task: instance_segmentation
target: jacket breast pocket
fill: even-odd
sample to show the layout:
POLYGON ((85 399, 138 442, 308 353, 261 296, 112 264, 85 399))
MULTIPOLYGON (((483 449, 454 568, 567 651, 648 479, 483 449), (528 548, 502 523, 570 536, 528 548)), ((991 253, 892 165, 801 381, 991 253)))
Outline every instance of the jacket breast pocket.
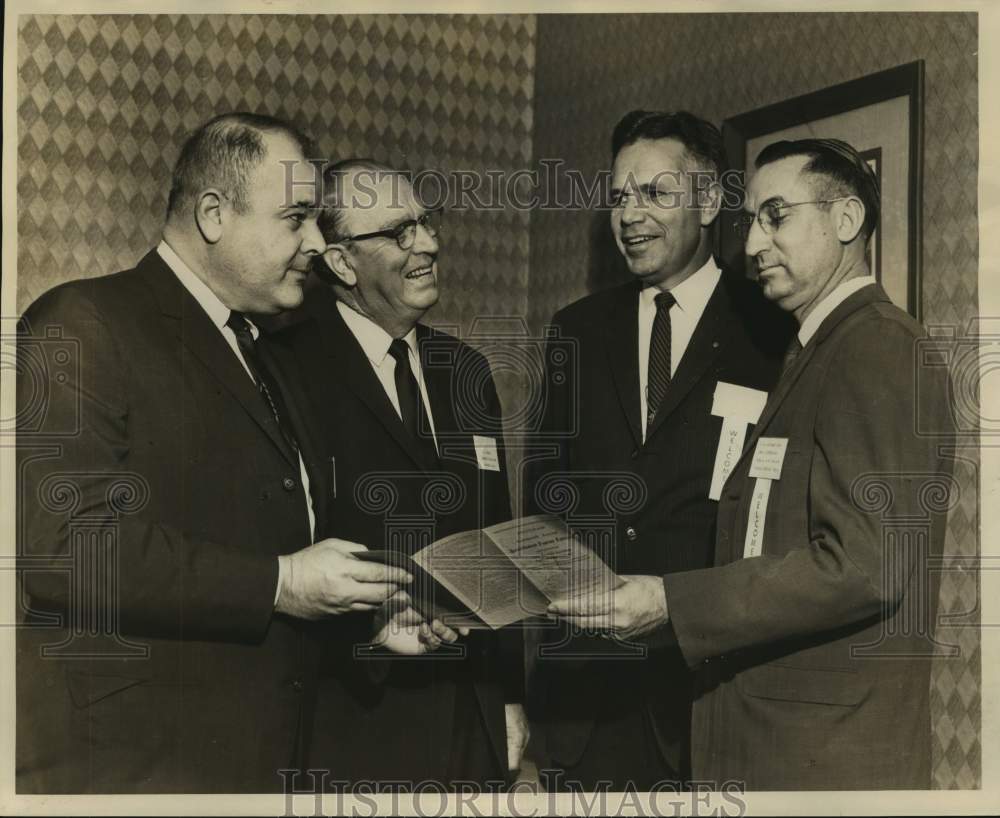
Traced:
POLYGON ((856 672, 848 670, 807 668, 777 663, 772 663, 747 670, 740 674, 738 685, 743 694, 762 699, 853 707, 859 705, 870 694, 871 686, 869 681, 856 672))

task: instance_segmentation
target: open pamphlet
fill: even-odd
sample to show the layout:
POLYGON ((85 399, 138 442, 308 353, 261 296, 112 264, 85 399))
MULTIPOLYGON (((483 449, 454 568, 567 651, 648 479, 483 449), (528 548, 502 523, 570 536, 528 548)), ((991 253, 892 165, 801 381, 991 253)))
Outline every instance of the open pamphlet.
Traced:
POLYGON ((620 586, 623 582, 595 552, 577 540, 558 517, 547 515, 536 515, 498 524, 484 529, 457 533, 436 541, 411 556, 392 551, 355 552, 355 557, 397 565, 409 571, 415 579, 406 589, 415 607, 427 621, 437 617, 450 626, 497 629, 532 617, 544 617, 550 601, 561 596, 601 595, 620 586))

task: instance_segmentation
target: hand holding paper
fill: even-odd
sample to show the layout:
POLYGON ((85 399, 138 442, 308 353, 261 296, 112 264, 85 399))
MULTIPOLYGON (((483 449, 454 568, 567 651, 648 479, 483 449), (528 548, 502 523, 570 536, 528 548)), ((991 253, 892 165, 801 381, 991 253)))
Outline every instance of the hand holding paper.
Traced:
POLYGON ((368 551, 362 544, 332 538, 323 540, 292 554, 279 556, 279 585, 275 608, 278 612, 303 619, 314 620, 333 615, 377 609, 403 585, 412 582, 412 574, 398 567, 373 564, 358 557, 368 551))
POLYGON ((621 639, 633 639, 649 634, 667 623, 669 617, 662 578, 658 576, 625 575, 619 578, 625 582, 617 587, 597 589, 590 593, 556 599, 548 608, 548 612, 581 629, 603 632, 621 639))

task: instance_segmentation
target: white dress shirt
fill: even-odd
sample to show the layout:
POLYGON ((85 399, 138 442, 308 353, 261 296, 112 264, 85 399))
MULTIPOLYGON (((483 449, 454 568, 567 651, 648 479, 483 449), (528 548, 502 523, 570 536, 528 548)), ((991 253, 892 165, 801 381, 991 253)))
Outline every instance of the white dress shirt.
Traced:
MULTIPOLYGON (((395 381, 395 360, 389 353, 389 347, 394 339, 374 321, 356 311, 343 302, 338 300, 336 305, 347 326, 359 343, 401 421, 402 417, 395 381)), ((407 346, 410 366, 418 385, 424 407, 431 429, 436 449, 438 448, 433 417, 421 367, 417 341, 416 326, 402 338, 407 346)))
MULTIPOLYGON (((705 308, 721 278, 721 270, 711 256, 702 267, 682 282, 669 290, 677 301, 670 309, 671 329, 671 377, 676 372, 705 308)), ((643 441, 646 434, 648 371, 649 354, 653 323, 657 310, 654 299, 662 290, 654 285, 640 290, 638 309, 638 357, 639 379, 643 441)))
POLYGON ((802 323, 798 332, 798 338, 803 348, 808 342, 818 329, 823 320, 828 316, 845 300, 851 295, 866 286, 875 285, 876 279, 872 276, 861 276, 844 281, 840 284, 820 302, 812 310, 802 323))
MULTIPOLYGON (((252 373, 239 348, 235 333, 226 325, 231 312, 214 293, 189 267, 164 240, 157 246, 157 252, 185 288, 199 304, 232 350, 256 388, 252 373)), ((315 515, 311 496, 309 478, 301 454, 298 455, 301 483, 304 491, 311 538, 315 539, 315 515)), ((279 559, 279 572, 275 598, 276 605, 282 584, 281 562, 279 559)), ((247 319, 255 341, 259 335, 259 329, 247 319)))

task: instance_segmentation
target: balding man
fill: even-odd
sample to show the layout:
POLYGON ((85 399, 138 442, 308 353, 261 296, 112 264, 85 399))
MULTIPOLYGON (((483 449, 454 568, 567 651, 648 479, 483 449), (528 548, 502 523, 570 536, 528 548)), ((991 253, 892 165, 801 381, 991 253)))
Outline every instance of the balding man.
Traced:
MULTIPOLYGON (((424 207, 404 174, 376 162, 354 159, 331 166, 324 175, 326 209, 319 222, 327 246, 317 270, 324 282, 306 301, 311 320, 291 330, 288 342, 300 365, 304 386, 323 431, 324 450, 337 483, 327 534, 412 553, 433 539, 510 519, 510 510, 499 403, 487 360, 457 339, 418 322, 438 300, 440 214, 424 207)), ((500 786, 518 764, 527 734, 518 684, 522 670, 519 639, 515 638, 505 659, 497 636, 480 630, 447 652, 425 658, 394 659, 385 679, 366 683, 344 645, 368 641, 375 625, 357 621, 354 639, 331 638, 328 673, 322 683, 308 766, 329 771, 329 781, 381 780, 412 787, 423 781, 500 786)))
POLYGON ((282 121, 254 114, 228 114, 209 121, 186 141, 175 170, 162 242, 129 271, 60 285, 39 298, 24 314, 18 393, 27 408, 43 386, 44 413, 19 413, 20 542, 28 613, 18 640, 17 788, 24 793, 278 792, 285 785, 281 770, 297 767, 320 653, 304 622, 377 607, 409 578, 403 571, 360 561, 351 554, 362 546, 332 539, 311 544, 326 524, 327 472, 315 457, 312 431, 300 399, 257 345, 252 314, 270 314, 299 305, 310 261, 324 250, 311 187, 294 185, 298 200, 285 200, 289 169, 309 178, 307 139, 282 121), (46 367, 45 348, 57 337, 77 353, 46 367))

